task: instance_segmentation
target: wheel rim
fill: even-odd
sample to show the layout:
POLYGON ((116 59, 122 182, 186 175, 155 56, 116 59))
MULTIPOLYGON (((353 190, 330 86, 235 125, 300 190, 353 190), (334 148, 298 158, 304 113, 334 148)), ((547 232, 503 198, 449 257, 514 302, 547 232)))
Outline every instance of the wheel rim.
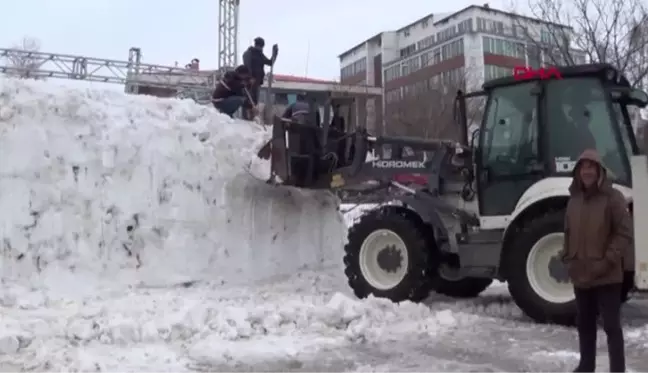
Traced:
POLYGON ((554 303, 568 303, 574 299, 573 287, 570 281, 567 279, 559 281, 552 272, 551 266, 557 266, 558 257, 563 246, 564 233, 552 233, 543 237, 535 243, 528 255, 526 265, 526 271, 528 280, 531 287, 536 294, 545 300, 554 303))
POLYGON ((408 255, 407 248, 403 240, 393 231, 386 229, 381 229, 373 232, 365 239, 360 249, 359 258, 360 271, 367 283, 378 290, 388 290, 394 288, 405 278, 408 268, 408 255), (392 263, 397 258, 400 264, 395 268, 390 265, 385 264, 387 255, 392 263))

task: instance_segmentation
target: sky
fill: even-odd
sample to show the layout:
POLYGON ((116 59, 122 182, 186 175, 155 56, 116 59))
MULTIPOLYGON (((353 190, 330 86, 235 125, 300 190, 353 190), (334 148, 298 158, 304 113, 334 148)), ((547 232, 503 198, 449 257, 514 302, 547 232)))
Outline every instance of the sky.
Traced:
MULTIPOLYGON (((200 59, 202 69, 216 68, 218 64, 218 0, 22 0, 3 3, 3 19, 0 23, 0 47, 10 48, 26 36, 38 39, 44 52, 80 55, 91 57, 127 60, 129 47, 139 47, 142 51, 142 62, 147 63, 173 66, 176 61, 183 66, 195 57, 200 59)), ((381 31, 397 29, 430 13, 443 13, 456 11, 470 5, 485 3, 466 0, 443 1, 427 0, 402 0, 398 1, 378 0, 241 0, 239 19, 239 63, 243 52, 256 36, 262 36, 266 41, 266 54, 270 54, 272 44, 277 43, 280 49, 274 73, 329 79, 339 79, 339 54, 381 31)), ((488 1, 491 7, 510 11, 511 2, 506 0, 488 1)))

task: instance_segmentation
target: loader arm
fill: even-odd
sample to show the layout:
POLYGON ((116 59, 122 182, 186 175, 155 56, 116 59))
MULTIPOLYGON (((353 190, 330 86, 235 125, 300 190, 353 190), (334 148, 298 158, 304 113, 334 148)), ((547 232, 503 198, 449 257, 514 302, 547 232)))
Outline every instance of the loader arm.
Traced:
POLYGON ((427 178, 427 188, 434 193, 438 192, 439 186, 439 180, 441 176, 447 177, 451 176, 453 170, 458 171, 463 167, 472 165, 471 151, 455 142, 448 140, 425 140, 414 138, 385 136, 381 137, 374 137, 360 131, 355 134, 356 153, 351 166, 337 169, 326 179, 327 187, 334 189, 353 189, 360 185, 369 182, 389 184, 395 181, 397 177, 409 174, 420 174, 427 178), (381 157, 367 160, 367 149, 376 149, 384 145, 401 146, 432 153, 431 159, 426 160, 421 156, 400 157, 396 159, 381 157))

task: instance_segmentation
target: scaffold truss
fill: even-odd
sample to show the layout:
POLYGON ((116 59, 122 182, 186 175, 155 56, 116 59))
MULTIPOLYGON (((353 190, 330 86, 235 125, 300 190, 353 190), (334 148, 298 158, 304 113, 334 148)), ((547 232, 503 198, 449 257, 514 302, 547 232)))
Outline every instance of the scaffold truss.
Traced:
POLYGON ((141 50, 137 48, 130 48, 128 61, 99 58, 77 55, 54 53, 7 48, 0 48, 0 73, 27 78, 43 79, 52 78, 98 82, 124 85, 127 93, 138 94, 141 87, 167 89, 173 91, 174 96, 196 98, 202 97, 214 88, 219 76, 222 71, 237 65, 238 59, 238 29, 240 0, 219 0, 218 44, 219 71, 203 71, 145 63, 141 63, 141 50))
POLYGON ((238 32, 239 10, 240 0, 219 0, 219 35, 218 39, 219 47, 219 66, 220 70, 230 67, 238 65, 238 32))
POLYGON ((128 61, 124 61, 75 55, 27 51, 16 49, 0 48, 0 73, 28 78, 34 78, 38 79, 53 78, 120 84, 125 85, 126 92, 137 94, 140 87, 166 88, 174 91, 177 96, 191 97, 198 93, 202 94, 206 91, 214 88, 218 73, 213 71, 197 71, 183 68, 141 63, 141 50, 137 48, 130 48, 128 61))

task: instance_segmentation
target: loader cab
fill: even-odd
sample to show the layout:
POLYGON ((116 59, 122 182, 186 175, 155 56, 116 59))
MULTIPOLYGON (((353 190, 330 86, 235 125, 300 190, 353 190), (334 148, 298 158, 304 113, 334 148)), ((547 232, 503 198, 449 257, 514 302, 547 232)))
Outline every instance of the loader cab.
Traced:
POLYGON ((610 65, 597 64, 565 67, 560 69, 561 78, 517 80, 512 77, 499 79, 485 83, 483 92, 469 96, 486 96, 486 105, 481 125, 474 140, 474 152, 480 215, 485 217, 510 216, 523 193, 537 182, 544 179, 570 177, 579 155, 586 149, 596 148, 615 183, 631 187, 630 157, 639 153, 627 108, 632 105, 644 107, 648 102, 648 95, 644 92, 629 87, 628 81, 610 65))

